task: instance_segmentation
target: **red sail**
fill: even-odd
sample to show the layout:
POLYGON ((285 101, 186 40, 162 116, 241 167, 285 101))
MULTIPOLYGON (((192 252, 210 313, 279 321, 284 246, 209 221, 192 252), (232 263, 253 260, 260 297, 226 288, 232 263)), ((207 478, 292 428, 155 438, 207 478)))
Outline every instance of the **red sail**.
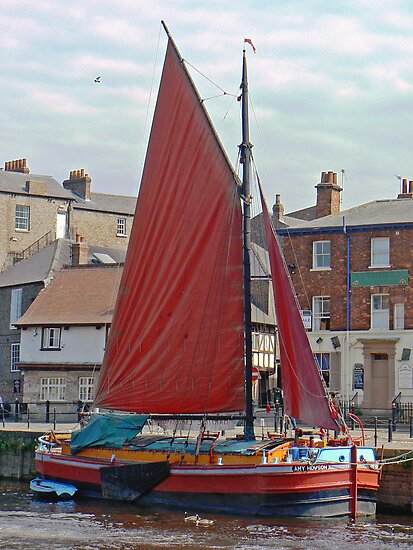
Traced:
POLYGON ((291 282, 286 270, 279 244, 261 191, 261 196, 266 237, 269 255, 278 331, 280 351, 280 361, 284 399, 284 409, 286 414, 300 420, 310 426, 322 427, 327 429, 338 430, 339 426, 333 418, 328 398, 313 354, 303 324, 293 291, 291 282))
POLYGON ((94 405, 126 411, 157 413, 195 413, 241 411, 244 407, 244 354, 243 331, 241 210, 236 179, 195 89, 173 44, 169 40, 128 252, 96 398, 94 405))

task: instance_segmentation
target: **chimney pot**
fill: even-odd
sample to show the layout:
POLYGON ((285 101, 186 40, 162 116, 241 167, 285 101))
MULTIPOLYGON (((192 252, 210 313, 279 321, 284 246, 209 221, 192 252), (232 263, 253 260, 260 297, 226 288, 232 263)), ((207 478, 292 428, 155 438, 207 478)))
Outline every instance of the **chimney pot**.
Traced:
POLYGON ((412 193, 413 193, 413 180, 410 180, 409 183, 409 191, 407 192, 412 193))
POLYGON ((324 183, 326 179, 326 172, 322 172, 321 175, 321 183, 324 183))
POLYGON ((327 182, 329 183, 333 183, 334 181, 334 173, 332 171, 328 171, 328 177, 327 182))
POLYGON ((402 192, 403 194, 407 193, 407 180, 408 179, 404 178, 402 180, 402 192))

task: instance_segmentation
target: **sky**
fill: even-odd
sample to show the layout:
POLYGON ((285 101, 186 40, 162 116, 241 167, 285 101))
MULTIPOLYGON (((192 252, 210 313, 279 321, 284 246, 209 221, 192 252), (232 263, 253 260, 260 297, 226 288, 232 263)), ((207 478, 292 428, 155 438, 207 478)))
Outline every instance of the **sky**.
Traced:
POLYGON ((239 104, 234 98, 239 88, 244 37, 251 38, 256 48, 256 55, 248 45, 249 86, 251 97, 251 138, 255 160, 269 205, 278 192, 287 212, 315 204, 315 188, 322 171, 334 170, 343 182, 342 209, 380 198, 396 198, 400 187, 398 176, 413 180, 413 2, 409 0, 239 0, 235 1, 155 0, 1 0, 0 21, 0 167, 7 161, 25 157, 32 173, 52 175, 61 183, 72 170, 84 168, 92 179, 92 192, 136 195, 167 41, 159 23, 164 19, 183 57, 190 63, 190 68, 230 159, 235 163, 240 139, 239 104))

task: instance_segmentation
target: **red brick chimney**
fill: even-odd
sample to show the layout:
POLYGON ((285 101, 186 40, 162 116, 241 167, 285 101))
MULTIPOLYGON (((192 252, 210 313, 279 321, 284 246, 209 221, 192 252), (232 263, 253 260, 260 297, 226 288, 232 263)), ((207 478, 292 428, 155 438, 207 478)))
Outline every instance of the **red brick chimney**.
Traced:
POLYGON ((31 172, 29 169, 26 165, 26 159, 17 159, 19 160, 7 161, 6 160, 5 165, 4 170, 7 171, 18 172, 27 174, 31 172))
POLYGON ((75 170, 70 172, 69 180, 63 180, 63 187, 71 191, 86 201, 90 200, 90 195, 91 179, 87 173, 85 173, 84 168, 80 170, 75 170))
POLYGON ((321 173, 321 180, 319 184, 315 186, 317 190, 316 218, 320 218, 332 214, 338 214, 340 211, 340 193, 342 189, 337 183, 337 173, 330 171, 321 173))
POLYGON ((413 197, 413 180, 409 181, 405 178, 401 180, 401 193, 399 193, 397 198, 400 199, 408 198, 412 199, 413 197))
POLYGON ((89 248, 87 244, 83 242, 83 238, 80 234, 76 234, 76 242, 72 244, 72 249, 71 253, 72 259, 72 266, 78 266, 84 264, 89 264, 88 258, 88 254, 89 248))

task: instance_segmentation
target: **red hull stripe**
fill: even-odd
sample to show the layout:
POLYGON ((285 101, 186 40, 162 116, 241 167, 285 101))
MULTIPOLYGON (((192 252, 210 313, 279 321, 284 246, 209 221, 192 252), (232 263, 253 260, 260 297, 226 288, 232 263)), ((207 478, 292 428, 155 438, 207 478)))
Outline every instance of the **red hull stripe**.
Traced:
MULTIPOLYGON (((271 464, 267 465, 239 467, 235 466, 203 467, 195 468, 186 466, 180 467, 172 467, 170 475, 155 488, 160 492, 193 493, 249 494, 280 494, 284 493, 318 491, 328 489, 348 488, 351 484, 351 471, 346 465, 339 465, 326 469, 310 471, 292 471, 294 464, 288 466, 271 464)), ((56 479, 99 486, 101 485, 100 468, 110 465, 109 461, 105 462, 92 462, 60 455, 52 455, 36 453, 36 470, 43 476, 56 479)), ((366 468, 358 470, 359 486, 375 490, 378 484, 378 471, 366 468)))

